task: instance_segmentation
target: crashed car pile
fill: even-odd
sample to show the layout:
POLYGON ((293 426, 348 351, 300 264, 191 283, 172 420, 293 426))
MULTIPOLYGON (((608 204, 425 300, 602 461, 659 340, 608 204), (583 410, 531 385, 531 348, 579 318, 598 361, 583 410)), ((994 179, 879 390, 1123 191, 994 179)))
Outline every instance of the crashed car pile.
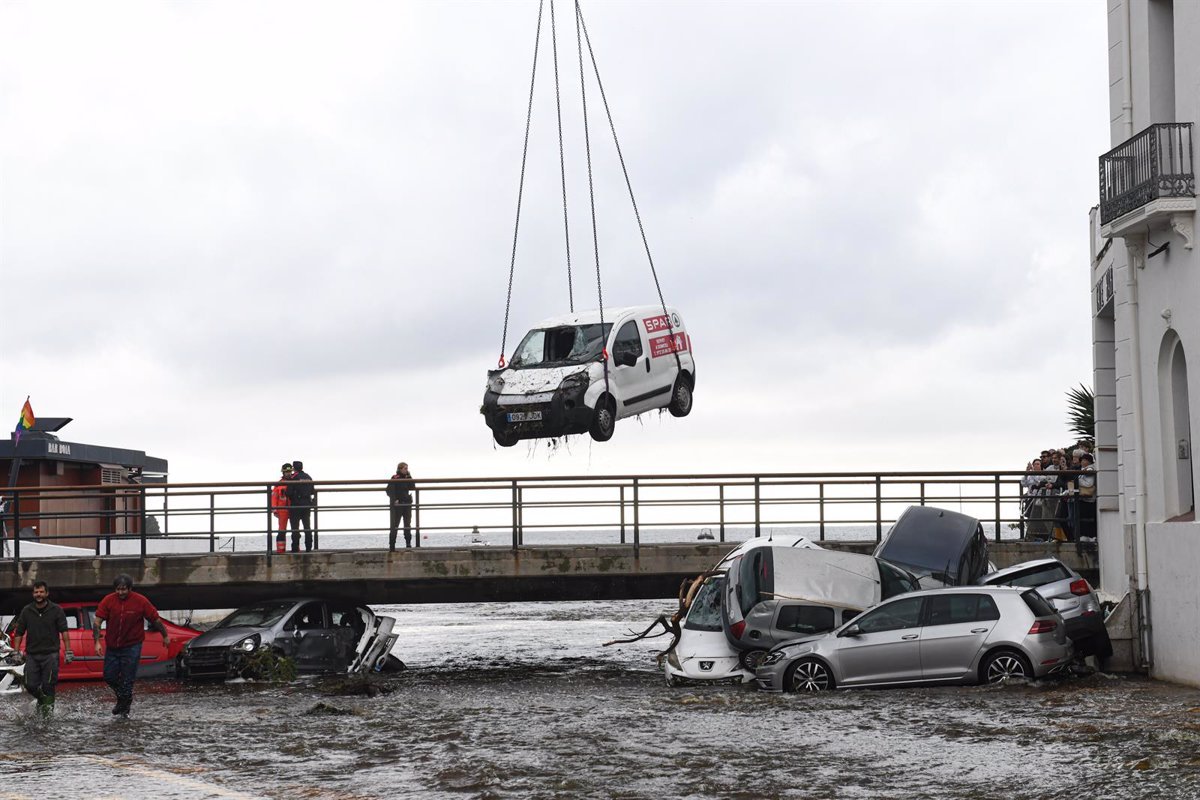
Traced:
POLYGON ((799 536, 756 538, 742 544, 682 593, 675 625, 663 624, 676 635, 663 660, 668 684, 713 682, 753 683, 765 691, 820 691, 861 686, 994 683, 1011 679, 1032 679, 1067 670, 1081 656, 1109 657, 1112 651, 1099 601, 1087 581, 1054 558, 1040 559, 996 571, 988 561, 988 544, 980 521, 966 515, 929 507, 909 507, 870 556, 827 550, 799 536))

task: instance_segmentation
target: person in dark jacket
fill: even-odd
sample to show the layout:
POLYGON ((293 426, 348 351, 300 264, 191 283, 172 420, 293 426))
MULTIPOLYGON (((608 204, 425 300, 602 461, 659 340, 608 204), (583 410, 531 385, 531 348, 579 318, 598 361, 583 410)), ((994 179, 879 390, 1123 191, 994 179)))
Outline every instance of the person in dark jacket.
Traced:
POLYGON ((12 645, 15 650, 19 650, 22 636, 26 636, 26 661, 24 679, 26 690, 37 700, 38 710, 45 715, 53 709, 59 669, 59 643, 60 637, 66 661, 74 660, 67 632, 68 628, 66 617, 61 607, 49 600, 49 592, 46 582, 39 580, 33 583, 33 602, 25 606, 18 615, 12 645))
POLYGON ((412 505, 412 493, 414 485, 407 463, 401 462, 397 465, 396 472, 390 479, 386 490, 389 498, 390 514, 389 550, 395 550, 399 523, 402 518, 406 547, 412 547, 411 527, 412 505))
POLYGON ((94 632, 96 653, 104 657, 103 678, 115 693, 117 702, 112 711, 113 715, 128 715, 133 700, 133 685, 137 674, 147 622, 150 628, 161 633, 164 651, 169 649, 169 636, 154 605, 142 594, 132 591, 133 581, 129 575, 121 574, 114 579, 114 591, 103 598, 97 607, 94 617, 94 632), (102 623, 105 623, 102 644, 102 623))
POLYGON ((297 460, 292 462, 293 470, 291 476, 283 479, 288 482, 287 493, 292 539, 291 552, 299 552, 300 526, 302 522, 305 532, 305 551, 311 551, 313 547, 313 539, 311 523, 311 513, 316 504, 316 495, 311 476, 304 471, 302 461, 297 460))

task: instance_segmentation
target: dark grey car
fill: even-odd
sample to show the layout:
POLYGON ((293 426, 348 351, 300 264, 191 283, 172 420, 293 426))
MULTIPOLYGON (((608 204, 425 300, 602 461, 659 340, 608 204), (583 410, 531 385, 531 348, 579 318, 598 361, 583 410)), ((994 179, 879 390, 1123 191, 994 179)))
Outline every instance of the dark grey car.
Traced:
POLYGON ((1051 557, 1024 562, 986 575, 978 581, 982 585, 1005 585, 1035 588, 1041 596, 1051 603, 1063 618, 1068 636, 1074 643, 1076 654, 1082 656, 1093 655, 1101 659, 1110 657, 1113 651, 1111 641, 1104 622, 1104 615, 1099 599, 1086 579, 1056 558, 1051 557))
POLYGON ((904 511, 872 554, 910 572, 918 578, 923 589, 974 584, 989 570, 987 537, 979 520, 964 514, 928 506, 911 506, 904 511))
POLYGON ((210 630, 190 641, 184 648, 181 659, 181 676, 192 679, 245 677, 251 656, 262 649, 292 658, 299 672, 354 672, 369 668, 378 670, 387 666, 391 647, 397 636, 392 631, 394 618, 374 614, 368 607, 314 597, 264 601, 237 609, 210 630))

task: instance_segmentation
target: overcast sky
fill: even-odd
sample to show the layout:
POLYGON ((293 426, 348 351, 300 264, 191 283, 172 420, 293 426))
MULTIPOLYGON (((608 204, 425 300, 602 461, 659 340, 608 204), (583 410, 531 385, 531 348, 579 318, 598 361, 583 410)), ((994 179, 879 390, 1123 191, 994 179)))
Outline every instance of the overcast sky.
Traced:
MULTIPOLYGON (((316 479, 387 477, 401 458, 420 476, 761 471, 1020 469, 1035 451, 1067 440, 1065 391, 1091 379, 1088 210, 1097 200, 1097 157, 1109 147, 1104 3, 912 3, 588 2, 582 6, 666 300, 680 309, 694 342, 698 373, 694 412, 684 420, 656 413, 619 423, 612 441, 495 448, 478 408, 499 352, 538 2, 511 2, 0 4, 0 377, 0 418, 14 424, 27 394, 38 416, 73 416, 64 440, 145 450, 170 461, 172 481, 273 479, 282 460, 302 459, 316 479)), ((533 322, 568 309, 547 2, 507 350, 533 322)), ((655 302, 653 284, 594 83, 588 86, 605 307, 655 302)), ((574 33, 569 4, 557 5, 577 309, 597 305, 574 33)))

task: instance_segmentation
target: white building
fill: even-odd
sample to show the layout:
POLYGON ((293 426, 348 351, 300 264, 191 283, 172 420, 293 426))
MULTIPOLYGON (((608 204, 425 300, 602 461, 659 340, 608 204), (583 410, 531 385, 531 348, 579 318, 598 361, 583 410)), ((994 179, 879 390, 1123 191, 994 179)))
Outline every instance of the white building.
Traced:
POLYGON ((1093 329, 1098 467, 1098 531, 1102 589, 1127 596, 1133 661, 1158 678, 1200 686, 1200 528, 1194 513, 1196 486, 1192 455, 1192 431, 1200 428, 1200 250, 1195 246, 1196 210, 1192 125, 1200 118, 1200 3, 1196 0, 1107 0, 1111 139, 1114 149, 1100 158, 1100 206, 1092 211, 1092 253, 1093 329))

